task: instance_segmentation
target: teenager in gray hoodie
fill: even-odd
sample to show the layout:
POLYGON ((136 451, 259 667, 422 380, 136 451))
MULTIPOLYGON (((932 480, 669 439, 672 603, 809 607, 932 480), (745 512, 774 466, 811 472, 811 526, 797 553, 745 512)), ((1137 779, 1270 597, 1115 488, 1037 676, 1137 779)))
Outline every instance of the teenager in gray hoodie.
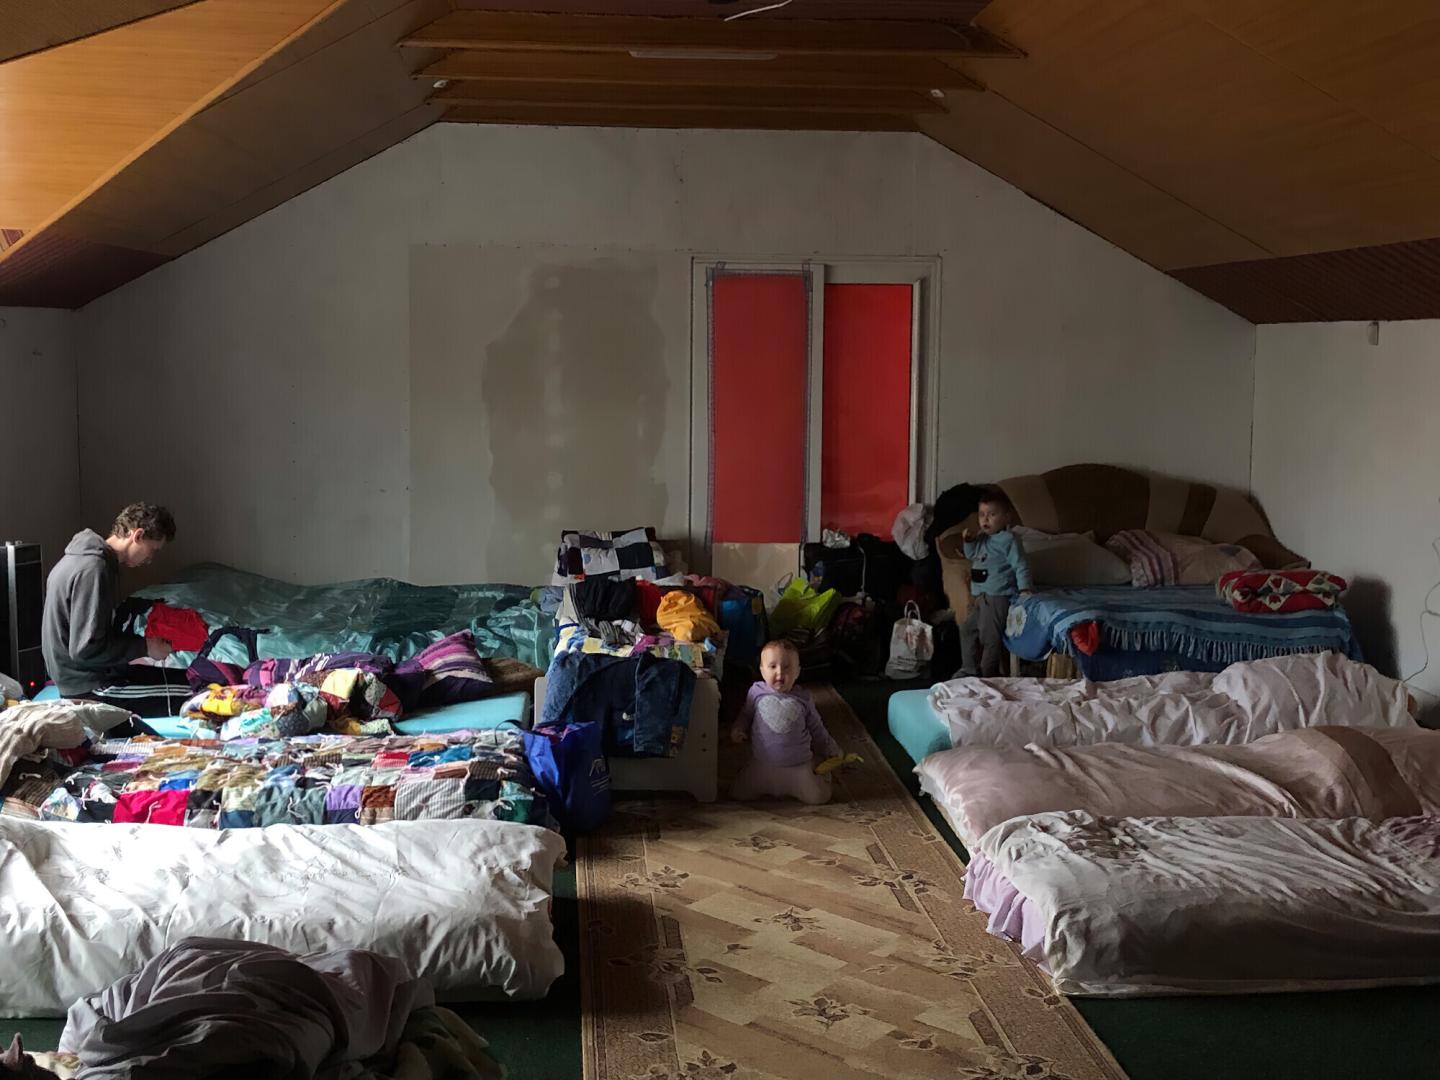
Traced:
POLYGON ((175 523, 169 511, 153 504, 135 502, 120 512, 106 538, 87 528, 74 536, 48 577, 42 627, 42 648, 49 674, 63 697, 105 701, 144 717, 173 716, 190 692, 183 673, 174 670, 130 663, 144 655, 161 661, 172 651, 168 643, 119 632, 114 623, 120 569, 146 566, 175 534, 175 523))

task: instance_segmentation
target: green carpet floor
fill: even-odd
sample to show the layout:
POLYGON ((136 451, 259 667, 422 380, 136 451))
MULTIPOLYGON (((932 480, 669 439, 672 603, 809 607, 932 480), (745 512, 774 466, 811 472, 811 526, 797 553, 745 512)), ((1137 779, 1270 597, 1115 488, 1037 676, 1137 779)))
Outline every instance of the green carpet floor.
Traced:
MULTIPOLYGON (((1415 1080, 1440 1076, 1440 987, 1336 993, 1112 1001, 1075 1000, 1076 1006, 1134 1080, 1415 1080)), ((557 874, 554 920, 567 971, 543 1003, 473 1005, 458 1011, 490 1042, 495 1058, 508 1067, 509 1080, 580 1080, 579 922, 573 868, 557 874)), ((912 793, 919 797, 911 762, 885 726, 889 694, 921 684, 871 682, 838 687, 912 793)), ((0 1020, 0 1036, 19 1031, 29 1048, 53 1049, 62 1024, 58 1021, 0 1020)), ((926 813, 952 846, 960 846, 929 800, 920 800, 926 813)))

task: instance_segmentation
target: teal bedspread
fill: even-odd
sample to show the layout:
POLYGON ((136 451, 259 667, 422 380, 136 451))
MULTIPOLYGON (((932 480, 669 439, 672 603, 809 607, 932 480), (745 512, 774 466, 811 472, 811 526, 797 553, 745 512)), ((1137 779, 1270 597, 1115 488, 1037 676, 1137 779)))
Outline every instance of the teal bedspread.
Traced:
MULTIPOLYGON (((545 670, 553 652, 554 622, 531 600, 531 589, 514 585, 481 584, 418 586, 385 577, 316 586, 294 585, 218 564, 201 564, 190 568, 175 582, 140 590, 137 595, 196 610, 212 629, 233 624, 267 630, 259 638, 261 658, 306 656, 321 652, 362 651, 386 655, 397 661, 406 659, 443 636, 466 629, 472 630, 480 655, 514 657, 545 670)), ((243 645, 228 636, 214 650, 216 660, 246 663, 243 645)))

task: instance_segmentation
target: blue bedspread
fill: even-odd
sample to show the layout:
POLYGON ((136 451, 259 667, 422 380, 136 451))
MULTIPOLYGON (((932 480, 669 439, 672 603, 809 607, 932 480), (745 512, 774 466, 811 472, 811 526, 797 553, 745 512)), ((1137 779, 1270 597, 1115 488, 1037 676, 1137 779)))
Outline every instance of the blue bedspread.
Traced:
POLYGON ((1140 589, 1126 586, 1047 590, 1014 602, 1007 631, 1007 648, 1025 660, 1042 660, 1053 650, 1076 658, 1085 674, 1084 657, 1074 648, 1069 630, 1088 621, 1099 623, 1102 649, 1169 654, 1207 668, 1299 652, 1339 651, 1358 661, 1361 654, 1348 617, 1342 608, 1282 614, 1240 613, 1219 597, 1211 586, 1186 586, 1140 589))

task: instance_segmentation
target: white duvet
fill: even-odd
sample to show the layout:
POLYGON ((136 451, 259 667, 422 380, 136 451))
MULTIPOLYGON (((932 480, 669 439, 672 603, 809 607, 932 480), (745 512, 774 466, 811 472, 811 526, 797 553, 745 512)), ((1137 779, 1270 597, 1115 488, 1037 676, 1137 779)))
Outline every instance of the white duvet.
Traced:
POLYGON ((0 1016, 59 1016, 79 997, 98 991, 186 937, 245 939, 302 954, 344 948, 369 949, 402 960, 412 976, 429 978, 441 998, 541 998, 564 967, 552 935, 550 909, 553 871, 565 854, 561 836, 536 826, 492 821, 391 822, 373 826, 289 826, 213 831, 154 825, 39 823, 0 817, 0 1016))
POLYGON ((1142 746, 1246 743, 1282 731, 1314 726, 1414 727, 1405 685, 1337 653, 1295 655, 1234 664, 1218 673, 1179 672, 1107 682, 1034 679, 957 679, 934 686, 930 702, 947 724, 955 747, 1046 746, 1064 747, 1116 742, 1142 746))
POLYGON ((993 827, 981 839, 978 853, 994 870, 1019 893, 1005 904, 1006 889, 997 885, 982 899, 982 910, 1005 907, 999 917, 1011 936, 1027 943, 1026 954, 1046 967, 1061 994, 1115 996, 1329 989, 1440 982, 1440 818, 1297 820, 1273 818, 1099 818, 1072 811, 1016 818, 993 827))

